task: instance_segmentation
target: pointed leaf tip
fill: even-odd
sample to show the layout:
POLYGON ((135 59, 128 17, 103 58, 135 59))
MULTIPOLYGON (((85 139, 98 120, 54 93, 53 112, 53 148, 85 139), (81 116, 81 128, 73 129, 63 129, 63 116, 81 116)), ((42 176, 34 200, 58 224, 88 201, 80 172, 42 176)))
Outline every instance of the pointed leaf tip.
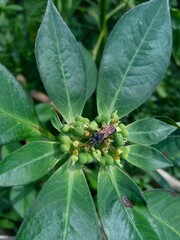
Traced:
POLYGON ((152 0, 136 7, 127 12, 116 24, 109 37, 106 44, 100 66, 99 78, 97 90, 97 95, 98 113, 110 115, 116 110, 118 111, 118 116, 122 117, 138 107, 150 96, 163 77, 168 66, 172 47, 172 34, 169 7, 166 0, 152 0))
POLYGON ((41 77, 46 90, 49 96, 55 104, 66 121, 69 123, 73 121, 75 117, 81 114, 86 100, 86 82, 85 67, 84 60, 78 45, 75 38, 62 18, 51 0, 49 0, 47 6, 46 12, 44 18, 37 35, 35 49, 36 60, 41 77))

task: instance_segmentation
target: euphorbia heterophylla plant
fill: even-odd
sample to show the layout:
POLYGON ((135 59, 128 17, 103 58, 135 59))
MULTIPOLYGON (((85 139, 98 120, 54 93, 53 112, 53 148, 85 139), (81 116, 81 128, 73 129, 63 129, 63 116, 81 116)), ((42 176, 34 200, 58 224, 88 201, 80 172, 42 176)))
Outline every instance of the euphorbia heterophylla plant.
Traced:
POLYGON ((129 11, 117 22, 107 41, 102 58, 99 71, 97 87, 97 102, 98 116, 92 121, 81 116, 86 101, 93 93, 96 83, 95 79, 89 77, 81 48, 56 9, 51 0, 49 0, 44 18, 37 35, 35 51, 38 68, 46 90, 64 120, 61 122, 56 113, 51 122, 59 132, 56 137, 46 129, 39 120, 32 104, 20 85, 4 67, 0 65, 0 144, 6 144, 14 141, 27 140, 35 136, 39 136, 39 140, 31 141, 6 157, 0 163, 0 186, 6 186, 23 185, 34 181, 42 177, 52 169, 53 174, 44 185, 22 225, 16 239, 20 240, 47 239, 77 240, 81 239, 88 240, 102 239, 98 221, 102 223, 102 227, 107 238, 113 240, 146 239, 180 239, 180 231, 178 224, 180 216, 175 213, 180 206, 179 197, 174 197, 173 193, 160 190, 148 191, 143 194, 135 183, 123 170, 123 162, 127 162, 145 170, 153 170, 172 166, 171 162, 162 154, 152 146, 164 139, 177 128, 154 118, 142 119, 126 126, 119 120, 142 104, 152 93, 163 77, 167 68, 171 52, 171 27, 168 3, 166 0, 153 0, 140 5, 129 11), (84 174, 93 176, 97 182, 97 205, 96 209, 84 174), (96 173, 93 169, 98 169, 98 178, 96 173))

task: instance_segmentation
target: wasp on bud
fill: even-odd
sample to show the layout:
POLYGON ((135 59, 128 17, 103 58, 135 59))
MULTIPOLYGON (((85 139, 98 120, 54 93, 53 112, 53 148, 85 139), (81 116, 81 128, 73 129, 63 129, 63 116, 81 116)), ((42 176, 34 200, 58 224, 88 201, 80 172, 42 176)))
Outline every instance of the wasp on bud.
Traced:
POLYGON ((107 137, 117 131, 116 130, 116 129, 114 125, 105 125, 100 131, 96 133, 92 136, 90 138, 90 142, 92 145, 96 145, 99 144, 104 141, 107 137))

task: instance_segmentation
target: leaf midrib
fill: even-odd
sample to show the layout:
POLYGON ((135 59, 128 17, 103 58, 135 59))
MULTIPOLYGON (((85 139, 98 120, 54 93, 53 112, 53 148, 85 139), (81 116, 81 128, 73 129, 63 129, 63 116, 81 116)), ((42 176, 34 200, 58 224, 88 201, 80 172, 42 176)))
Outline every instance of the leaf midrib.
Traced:
MULTIPOLYGON (((121 195, 121 193, 120 193, 117 185, 112 173, 111 172, 110 167, 108 173, 113 186, 114 186, 115 191, 119 199, 120 199, 121 195)), ((135 230, 138 234, 141 240, 143 240, 143 239, 140 233, 136 227, 128 212, 124 206, 124 209, 128 217, 128 220, 129 218, 131 224, 135 230)))
POLYGON ((165 225, 176 234, 180 237, 180 233, 175 230, 172 226, 168 225, 168 223, 164 221, 162 220, 164 219, 162 219, 156 215, 154 214, 156 213, 152 213, 151 211, 151 213, 154 217, 155 218, 160 222, 165 225))
POLYGON ((111 103, 108 111, 108 115, 110 115, 112 112, 117 98, 121 89, 122 85, 124 82, 128 74, 129 70, 131 67, 139 51, 151 28, 162 6, 163 2, 162 0, 162 3, 159 8, 153 19, 146 32, 140 43, 138 48, 136 50, 130 62, 129 66, 128 66, 123 78, 122 79, 122 80, 119 86, 111 103))
MULTIPOLYGON (((34 123, 28 120, 23 118, 24 117, 19 118, 17 115, 13 115, 12 113, 5 111, 1 108, 0 107, 0 112, 5 113, 3 114, 8 115, 13 119, 17 120, 17 122, 19 122, 23 123, 23 124, 28 126, 29 129, 29 125, 31 125, 33 129, 34 129, 39 132, 40 132, 40 128, 41 129, 39 125, 37 125, 34 123)), ((45 131, 44 129, 43 131, 45 131)))
MULTIPOLYGON (((51 153, 49 152, 46 154, 42 156, 42 155, 39 157, 34 159, 34 160, 28 162, 24 162, 26 163, 19 166, 14 167, 9 169, 3 173, 1 174, 0 172, 0 175, 3 175, 8 173, 9 172, 16 171, 21 168, 27 167, 27 166, 32 164, 43 159, 44 158, 48 157, 52 155, 55 155, 54 158, 57 156, 58 156, 58 149, 55 150, 57 151, 52 151, 51 153)), ((8 156, 7 157, 8 159, 8 156)))
POLYGON ((65 224, 63 238, 62 240, 66 240, 67 238, 68 231, 68 227, 70 219, 70 207, 72 199, 73 182, 73 176, 74 178, 73 171, 72 172, 70 168, 69 170, 69 174, 68 187, 67 204, 65 213, 66 218, 65 219, 65 224))

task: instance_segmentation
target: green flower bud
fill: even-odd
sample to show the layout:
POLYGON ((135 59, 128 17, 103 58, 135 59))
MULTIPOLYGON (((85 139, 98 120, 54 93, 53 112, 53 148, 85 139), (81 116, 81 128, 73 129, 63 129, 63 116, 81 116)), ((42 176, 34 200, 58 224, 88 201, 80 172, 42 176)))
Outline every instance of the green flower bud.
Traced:
POLYGON ((65 124, 62 129, 62 132, 66 133, 67 131, 68 133, 70 128, 68 124, 65 124))
POLYGON ((128 153, 124 152, 121 154, 121 158, 123 159, 127 159, 128 157, 128 153))
POLYGON ((95 119, 95 122, 98 124, 102 124, 102 120, 101 116, 97 116, 95 119))
POLYGON ((101 151, 100 150, 96 150, 97 156, 100 157, 101 157, 101 151))
POLYGON ((90 122, 88 118, 85 118, 81 116, 79 116, 75 119, 78 121, 84 123, 89 123, 90 122))
POLYGON ((92 153, 93 158, 94 158, 99 161, 100 161, 101 154, 100 150, 93 150, 92 153))
POLYGON ((89 125, 90 121, 88 118, 87 118, 84 118, 84 123, 88 123, 89 125))
POLYGON ((77 136, 83 136, 84 134, 84 128, 80 127, 76 127, 75 129, 74 127, 74 134, 77 136))
POLYGON ((91 154, 87 153, 86 152, 87 159, 87 163, 91 163, 93 160, 93 158, 91 154))
POLYGON ((122 123, 121 122, 118 126, 121 130, 126 129, 126 126, 122 123))
POLYGON ((76 162, 78 159, 78 157, 73 155, 70 157, 71 161, 76 162))
POLYGON ((108 165, 112 165, 114 162, 114 160, 108 153, 105 157, 106 164, 108 165))
POLYGON ((94 121, 90 122, 90 123, 88 127, 88 128, 90 131, 97 130, 98 126, 98 124, 94 121))
POLYGON ((114 144, 116 147, 120 147, 124 145, 125 143, 124 139, 123 141, 123 135, 122 137, 121 133, 115 133, 115 137, 114 144))
POLYGON ((82 165, 86 164, 88 160, 88 156, 87 153, 80 153, 78 157, 80 165, 81 164, 82 165))
POLYGON ((106 165, 106 163, 105 156, 103 156, 102 158, 101 156, 100 162, 102 165, 106 165))
POLYGON ((129 154, 130 150, 130 146, 125 146, 123 149, 123 153, 125 153, 129 154))
POLYGON ((110 165, 114 163, 114 159, 108 154, 107 154, 103 156, 102 156, 100 160, 101 164, 104 165, 110 165))
POLYGON ((92 151, 92 156, 97 159, 98 157, 97 152, 96 151, 92 151))
POLYGON ((102 120, 102 124, 103 122, 108 123, 109 121, 109 117, 105 115, 103 115, 101 116, 102 120))
POLYGON ((123 129, 122 129, 121 133, 124 138, 127 138, 129 135, 129 133, 127 129, 125 128, 123 129))
POLYGON ((84 118, 82 116, 78 116, 76 119, 76 121, 84 122, 84 118))
POLYGON ((65 144, 61 144, 60 147, 60 152, 65 153, 69 151, 70 147, 69 145, 65 144))
POLYGON ((78 121, 74 123, 74 124, 75 129, 77 127, 83 127, 84 126, 84 122, 82 121, 78 121))
POLYGON ((115 113, 112 113, 111 117, 112 121, 113 121, 117 122, 119 119, 118 114, 117 116, 117 112, 113 112, 115 113))
POLYGON ((70 140, 69 136, 65 135, 61 135, 59 139, 59 141, 63 144, 70 144, 71 142, 71 138, 70 140))

